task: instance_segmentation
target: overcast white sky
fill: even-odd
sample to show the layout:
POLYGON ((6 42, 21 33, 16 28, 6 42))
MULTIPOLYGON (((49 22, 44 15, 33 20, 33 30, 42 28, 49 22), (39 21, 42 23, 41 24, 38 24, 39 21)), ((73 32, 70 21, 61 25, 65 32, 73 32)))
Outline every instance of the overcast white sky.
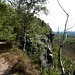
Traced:
MULTIPOLYGON (((49 4, 48 2, 47 7, 49 9, 50 13, 48 16, 42 15, 40 16, 42 20, 44 20, 47 24, 48 22, 53 31, 57 31, 59 26, 59 30, 62 31, 63 31, 66 19, 66 15, 62 10, 59 5, 58 6, 57 0, 49 0, 49 4)), ((67 25, 67 29, 68 28, 72 27, 75 23, 75 0, 59 0, 60 3, 68 14, 69 14, 69 20, 67 25)), ((73 28, 68 31, 75 31, 75 27, 73 27, 73 28)))

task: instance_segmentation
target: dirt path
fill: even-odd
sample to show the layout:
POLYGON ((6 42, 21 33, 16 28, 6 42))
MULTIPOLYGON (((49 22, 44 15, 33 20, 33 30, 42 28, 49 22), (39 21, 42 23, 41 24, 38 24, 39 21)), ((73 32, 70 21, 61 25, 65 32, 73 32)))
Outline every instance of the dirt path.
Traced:
POLYGON ((9 68, 8 61, 7 63, 3 57, 2 58, 0 54, 0 56, 0 75, 8 75, 8 72, 9 68))
MULTIPOLYGON (((7 63, 3 57, 1 57, 2 54, 0 52, 0 71, 0 75, 7 75, 7 72, 9 68, 8 61, 7 63)), ((0 42, 0 44, 5 44, 7 42, 0 42)))

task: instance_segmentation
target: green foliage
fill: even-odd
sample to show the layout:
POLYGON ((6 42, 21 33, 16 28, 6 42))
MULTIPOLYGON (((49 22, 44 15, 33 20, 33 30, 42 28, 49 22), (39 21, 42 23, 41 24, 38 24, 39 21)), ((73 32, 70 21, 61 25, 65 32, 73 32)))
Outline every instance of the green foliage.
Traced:
POLYGON ((14 23, 13 24, 14 20, 14 10, 11 6, 7 5, 6 4, 5 2, 1 2, 0 5, 1 5, 0 12, 0 18, 1 16, 0 21, 0 40, 8 40, 8 41, 16 39, 15 38, 16 33, 15 35, 14 33, 14 27, 13 29, 14 25, 13 27, 14 23), (8 15, 8 13, 9 13, 9 14, 8 15))
POLYGON ((58 43, 53 42, 53 54, 54 62, 54 66, 57 67, 58 65, 58 48, 59 48, 57 44, 58 43))
MULTIPOLYGON (((64 46, 63 46, 62 54, 61 55, 63 56, 61 57, 62 59, 61 58, 64 68, 65 69, 66 73, 69 73, 70 72, 73 75, 73 73, 75 69, 75 64, 73 63, 73 54, 74 52, 73 52, 74 51, 74 41, 75 39, 74 38, 68 38, 64 46), (70 51, 70 54, 69 54, 69 51, 70 51), (72 56, 70 56, 71 54, 72 56), (73 66, 71 67, 71 65, 73 66), (72 68, 70 69, 70 67, 72 68), (70 69, 70 71, 69 70, 70 69), (73 50, 72 50, 73 49, 73 50), (73 65, 72 65, 73 64, 73 65)), ((55 48, 53 47, 54 48, 53 55, 54 55, 54 65, 56 65, 56 67, 54 67, 58 69, 58 72, 62 72, 60 71, 59 64, 58 64, 58 49, 56 44, 54 44, 55 48), (57 63, 57 65, 55 63, 57 63), (57 58, 57 59, 56 58, 57 58)), ((55 38, 55 42, 58 43, 58 39, 57 38, 55 38)), ((55 73, 57 73, 55 72, 55 73)), ((67 74, 66 75, 67 75, 67 74)))
POLYGON ((75 38, 68 38, 67 41, 67 43, 71 44, 75 44, 75 38))
MULTIPOLYGON (((6 4, 6 3, 1 0, 0 1, 0 40, 13 41, 15 41, 17 43, 23 41, 24 41, 24 35, 26 35, 26 40, 30 40, 31 41, 26 41, 26 49, 27 53, 33 61, 33 62, 38 70, 40 68, 39 63, 39 56, 41 56, 43 51, 45 50, 45 45, 47 45, 47 42, 43 44, 40 44, 39 48, 38 46, 37 48, 37 44, 40 43, 41 40, 40 36, 44 37, 42 38, 47 38, 47 34, 50 34, 52 31, 48 24, 45 23, 45 22, 38 18, 34 16, 36 14, 41 11, 45 13, 46 15, 48 11, 47 10, 45 6, 44 5, 46 1, 47 0, 32 0, 34 1, 30 0, 31 1, 27 0, 18 0, 20 1, 14 0, 12 3, 10 0, 11 5, 6 4)), ((61 73, 58 62, 58 46, 57 44, 53 42, 52 44, 53 46, 53 53, 54 65, 54 69, 50 68, 46 68, 42 71, 42 75, 60 75, 61 73)), ((18 61, 13 67, 14 72, 16 70, 17 70, 17 74, 20 75, 25 75, 25 73, 27 66, 24 62, 26 62, 23 59, 23 55, 20 53, 23 53, 19 51, 15 48, 12 50, 10 50, 10 54, 21 55, 18 57, 18 61)), ((71 63, 72 63, 70 59, 69 59, 65 56, 62 55, 62 61, 64 61, 66 57, 67 59, 64 65, 66 71, 67 71, 71 63)), ((71 39, 71 38, 67 40, 67 43, 71 44, 69 45, 75 44, 75 39, 71 39)), ((75 65, 73 65, 71 71, 72 75, 75 68, 75 65)), ((8 53, 4 56, 7 57, 8 60, 10 56, 8 53)), ((4 46, 7 47, 7 46, 8 45, 4 46)), ((57 38, 56 41, 58 40, 57 38)), ((23 45, 22 43, 21 45, 23 45)), ((20 44, 19 45, 20 47, 20 44)), ((74 50, 74 47, 73 48, 74 50)))
POLYGON ((58 68, 53 69, 51 68, 46 68, 42 71, 42 75, 61 75, 61 73, 58 68))
POLYGON ((3 24, 4 20, 5 22, 6 16, 7 6, 6 5, 3 1, 0 1, 0 29, 2 27, 1 24, 3 24))
POLYGON ((32 0, 34 1, 30 0, 31 1, 25 0, 18 0, 20 1, 17 0, 13 1, 9 1, 16 10, 18 8, 19 11, 27 13, 32 13, 33 15, 39 13, 40 12, 44 12, 46 15, 48 12, 48 11, 46 7, 45 6, 47 0, 32 0))
MULTIPOLYGON (((33 43, 29 44, 31 43, 26 41, 26 49, 27 53, 35 62, 36 64, 37 62, 36 66, 39 70, 39 64, 38 66, 39 61, 39 57, 37 56, 41 56, 42 52, 44 49, 44 45, 40 45, 38 48, 37 45, 41 40, 40 41, 40 36, 45 37, 43 38, 47 38, 47 34, 50 34, 52 31, 48 24, 45 23, 45 22, 38 18, 33 15, 41 11, 45 13, 46 15, 48 11, 47 11, 46 7, 43 6, 46 0, 36 0, 32 1, 24 0, 21 1, 21 0, 17 2, 17 0, 12 1, 14 2, 10 1, 11 5, 9 5, 4 2, 0 2, 1 6, 0 11, 0 18, 1 16, 0 21, 0 40, 13 41, 17 42, 16 43, 23 41, 24 41, 24 37, 26 34, 26 38, 29 38, 26 40, 29 40, 33 43)), ((23 60, 21 59, 23 59, 20 55, 20 58, 18 58, 18 61, 13 67, 14 72, 17 68, 18 73, 19 71, 23 71, 25 72, 26 65, 25 65, 23 60)), ((10 51, 11 54, 15 54, 16 56, 17 52, 18 51, 14 51, 17 49, 13 48, 15 49, 10 51)), ((22 43, 21 45, 23 45, 22 43)), ((45 44, 46 46, 46 43, 45 44)), ((20 47, 20 44, 19 45, 20 47)))
POLYGON ((42 75, 49 75, 47 73, 47 69, 45 69, 42 71, 42 75))

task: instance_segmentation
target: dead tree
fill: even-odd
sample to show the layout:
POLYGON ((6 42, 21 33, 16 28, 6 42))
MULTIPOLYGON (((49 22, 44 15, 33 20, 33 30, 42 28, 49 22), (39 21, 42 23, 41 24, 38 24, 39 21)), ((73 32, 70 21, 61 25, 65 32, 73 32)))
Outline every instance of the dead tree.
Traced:
POLYGON ((58 3, 61 8, 66 15, 67 17, 65 24, 64 32, 63 35, 63 39, 59 46, 58 57, 58 59, 61 70, 62 75, 65 75, 65 69, 63 65, 62 59, 61 58, 62 48, 65 43, 67 38, 67 34, 66 29, 69 16, 69 15, 64 9, 61 5, 58 0, 57 1, 58 3))

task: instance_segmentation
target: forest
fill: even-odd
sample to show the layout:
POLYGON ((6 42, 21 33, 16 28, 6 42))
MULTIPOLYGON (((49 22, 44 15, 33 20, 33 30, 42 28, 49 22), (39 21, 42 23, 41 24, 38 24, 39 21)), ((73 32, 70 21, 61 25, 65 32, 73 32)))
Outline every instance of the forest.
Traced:
POLYGON ((68 35, 68 37, 63 47, 61 44, 63 36, 64 33, 60 35, 61 38, 59 39, 59 34, 52 31, 52 29, 49 24, 44 22, 44 20, 42 20, 35 15, 40 15, 38 14, 42 13, 46 15, 48 14, 48 10, 45 5, 47 1, 48 0, 5 0, 0 0, 0 67, 1 65, 0 71, 0 75, 75 75, 75 46, 75 35, 68 35), (62 53, 60 54, 59 52, 62 47, 62 53), (62 71, 64 67, 64 71, 62 73, 62 71), (62 61, 63 63, 61 64, 60 62, 62 61), (60 40, 60 44, 59 42, 60 40), (60 59, 61 57, 61 60, 60 59))

